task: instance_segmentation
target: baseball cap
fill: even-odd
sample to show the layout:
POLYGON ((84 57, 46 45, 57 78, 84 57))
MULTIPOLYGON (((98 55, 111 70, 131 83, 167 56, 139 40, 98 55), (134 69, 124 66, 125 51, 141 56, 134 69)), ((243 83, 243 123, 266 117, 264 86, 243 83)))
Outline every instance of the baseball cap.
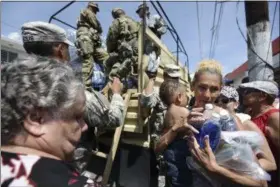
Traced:
POLYGON ((233 99, 238 102, 239 100, 239 95, 237 91, 234 87, 228 86, 223 86, 223 87, 220 94, 230 99, 233 99))
POLYGON ((165 73, 169 76, 173 78, 179 78, 181 75, 180 71, 180 67, 176 65, 172 64, 166 64, 164 68, 164 73, 165 73))
POLYGON ((21 29, 22 31, 22 38, 24 43, 33 42, 59 42, 64 43, 70 46, 75 46, 72 42, 67 39, 66 31, 62 28, 54 24, 49 23, 40 21, 36 21, 32 22, 24 23, 21 29))
POLYGON ((272 81, 254 81, 246 83, 240 85, 240 88, 244 89, 249 88, 251 88, 261 91, 270 95, 277 96, 279 92, 278 89, 277 83, 272 81))

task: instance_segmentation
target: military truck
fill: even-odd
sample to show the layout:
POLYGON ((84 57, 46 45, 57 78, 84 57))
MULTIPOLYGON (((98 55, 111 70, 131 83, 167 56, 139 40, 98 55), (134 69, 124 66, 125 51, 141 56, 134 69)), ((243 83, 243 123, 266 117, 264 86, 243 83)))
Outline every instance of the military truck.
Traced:
MULTIPOLYGON (((123 95, 125 102, 125 107, 122 125, 115 130, 110 130, 97 135, 97 146, 95 150, 92 150, 92 159, 90 165, 87 170, 97 174, 96 179, 99 175, 103 177, 102 182, 105 186, 107 184, 117 186, 138 187, 152 187, 157 185, 157 170, 152 169, 151 165, 155 164, 153 153, 150 147, 150 128, 147 123, 151 109, 143 108, 140 106, 139 97, 146 85, 144 78, 146 65, 147 67, 148 56, 144 54, 144 37, 160 48, 161 52, 161 61, 155 81, 155 89, 157 90, 163 81, 163 69, 166 64, 175 64, 180 66, 182 75, 179 81, 187 86, 188 94, 191 97, 188 68, 182 66, 178 60, 155 34, 149 29, 140 24, 138 36, 138 78, 138 89, 129 89, 123 95)), ((56 19, 54 13, 49 22, 53 19, 61 22, 60 20, 56 19)), ((71 2, 63 8, 64 9, 71 4, 71 2)), ((71 25, 62 22, 65 24, 69 26, 71 25)))
MULTIPOLYGON (((139 30, 138 46, 139 53, 138 62, 138 89, 128 89, 124 95, 125 105, 125 114, 123 124, 113 132, 108 132, 103 134, 98 137, 99 144, 103 144, 107 145, 107 150, 94 150, 93 154, 98 157, 102 157, 107 160, 104 173, 102 173, 104 181, 107 181, 110 171, 111 166, 112 168, 112 180, 120 180, 120 185, 128 183, 124 186, 131 186, 130 180, 139 181, 132 186, 151 186, 150 182, 157 179, 149 179, 152 174, 146 175, 152 171, 149 171, 150 163, 151 159, 148 155, 150 154, 150 128, 147 123, 151 109, 142 108, 139 103, 139 96, 143 91, 146 84, 144 81, 145 68, 147 64, 148 56, 143 53, 143 37, 146 37, 161 49, 161 63, 155 81, 155 89, 157 90, 163 81, 163 67, 167 64, 175 64, 180 66, 181 70, 181 75, 180 82, 186 85, 187 87, 189 98, 191 97, 190 85, 188 78, 188 68, 181 66, 175 57, 155 34, 148 28, 143 29, 142 25, 139 30), (143 162, 149 167, 143 170, 143 165, 141 166, 139 163, 134 166, 130 166, 126 163, 129 159, 129 153, 132 160, 138 157, 138 162, 143 162), (120 154, 127 155, 122 158, 118 157, 114 158, 116 151, 120 154), (123 176, 115 176, 116 169, 123 173, 123 176), (131 175, 134 169, 137 170, 137 174, 131 175), (113 168, 112 165, 113 161, 115 162, 113 168), (139 167, 142 167, 142 169, 135 169, 139 167), (120 145, 117 144, 120 139, 120 145), (127 156, 127 160, 123 159, 127 156), (143 158, 140 158, 141 153, 143 158), (108 149, 110 146, 110 152, 108 149), (118 168, 117 165, 121 165, 118 168), (143 175, 141 178, 141 172, 143 175), (146 181, 142 180, 146 178, 146 181), (140 155, 134 154, 139 153, 140 155), (117 150, 119 145, 119 150, 117 150)), ((95 161, 100 162, 100 159, 95 159, 95 161)))

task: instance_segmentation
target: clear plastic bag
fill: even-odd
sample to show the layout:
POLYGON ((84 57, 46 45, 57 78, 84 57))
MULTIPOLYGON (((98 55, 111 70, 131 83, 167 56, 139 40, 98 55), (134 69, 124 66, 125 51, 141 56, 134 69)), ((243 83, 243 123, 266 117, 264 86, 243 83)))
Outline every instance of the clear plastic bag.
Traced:
POLYGON ((265 180, 270 181, 271 179, 270 175, 260 167, 253 151, 251 147, 248 143, 238 143, 234 141, 231 141, 230 144, 226 143, 220 146, 218 150, 216 151, 215 155, 217 163, 222 166, 226 168, 234 171, 237 173, 248 175, 252 177, 253 178, 260 180, 265 180))
POLYGON ((263 138, 259 133, 252 131, 235 131, 231 132, 223 131, 221 133, 221 140, 222 140, 229 144, 234 143, 242 144, 240 145, 246 144, 250 145, 254 152, 260 149, 260 148, 263 143, 263 138))

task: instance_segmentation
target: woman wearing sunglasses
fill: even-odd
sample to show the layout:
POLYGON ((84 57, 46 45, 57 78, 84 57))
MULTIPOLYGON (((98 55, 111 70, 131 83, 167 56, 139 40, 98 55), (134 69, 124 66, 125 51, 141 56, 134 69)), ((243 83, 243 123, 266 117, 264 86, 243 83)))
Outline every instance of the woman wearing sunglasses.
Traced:
MULTIPOLYGON (((270 147, 276 160, 276 165, 280 168, 279 161, 280 137, 279 132, 280 128, 279 127, 279 109, 274 108, 273 103, 275 99, 278 94, 278 86, 276 82, 272 81, 255 81, 239 85, 242 90, 243 102, 245 109, 246 113, 247 113, 251 116, 252 120, 259 128, 263 133, 267 139, 270 147)), ((277 177, 277 171, 272 173, 272 177, 271 186, 279 186, 279 177, 277 177)))
POLYGON ((260 164, 264 170, 268 171, 272 171, 276 169, 275 166, 275 161, 272 153, 268 143, 265 137, 261 131, 256 124, 252 121, 251 122, 251 118, 252 117, 247 114, 241 113, 237 113, 236 111, 239 105, 239 95, 237 91, 234 87, 226 86, 224 86, 221 91, 221 95, 217 98, 216 103, 219 106, 225 109, 230 113, 233 115, 237 116, 243 126, 242 130, 259 132, 258 133, 263 137, 263 143, 264 141, 261 151, 262 151, 262 155, 256 155, 259 159, 260 164))

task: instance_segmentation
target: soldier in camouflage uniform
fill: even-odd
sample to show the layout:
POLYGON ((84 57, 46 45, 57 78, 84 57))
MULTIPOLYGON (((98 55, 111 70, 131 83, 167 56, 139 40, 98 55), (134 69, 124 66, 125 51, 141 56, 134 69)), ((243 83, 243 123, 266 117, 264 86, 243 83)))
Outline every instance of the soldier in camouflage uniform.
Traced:
POLYGON ((92 86, 91 79, 93 75, 93 66, 94 66, 93 62, 101 63, 108 58, 108 54, 102 47, 102 43, 101 38, 102 30, 100 22, 97 19, 96 15, 99 11, 98 4, 92 2, 88 2, 88 7, 81 12, 79 19, 77 23, 76 42, 75 44, 78 50, 78 54, 83 60, 82 64, 83 64, 82 68, 83 80, 86 87, 88 90, 92 86))
POLYGON ((131 71, 137 63, 138 55, 138 42, 137 42, 139 26, 138 23, 131 18, 126 15, 124 11, 120 8, 114 8, 112 11, 112 15, 114 19, 109 29, 106 41, 107 49, 108 53, 114 52, 118 54, 118 61, 113 64, 107 64, 106 67, 109 74, 110 79, 115 76, 121 79, 127 76, 131 71))
MULTIPOLYGON (((121 93, 121 84, 118 78, 115 78, 110 86, 113 93, 111 103, 106 99, 104 95, 94 91, 85 91, 86 99, 86 106, 84 115, 84 119, 89 128, 82 136, 81 143, 74 153, 75 165, 80 171, 84 170, 91 155, 92 147, 92 143, 94 140, 94 133, 92 133, 96 128, 100 129, 115 128, 119 126, 123 115, 124 103, 121 93)), ((68 46, 73 44, 67 39, 65 30, 53 24, 37 21, 39 22, 33 22, 25 23, 22 27, 22 37, 25 50, 30 54, 38 55, 38 58, 51 58, 55 59, 60 63, 64 63, 69 61, 69 55, 68 46)))
POLYGON ((162 38, 160 37, 167 32, 167 26, 163 18, 156 14, 151 16, 149 11, 149 7, 148 6, 144 4, 140 4, 137 9, 136 12, 139 16, 142 19, 146 18, 146 24, 158 38, 162 38))
MULTIPOLYGON (((149 81, 147 86, 144 90, 140 97, 140 102, 143 107, 152 109, 152 113, 149 119, 149 123, 151 130, 151 147, 154 148, 158 142, 162 133, 163 129, 163 123, 165 114, 167 109, 166 107, 161 100, 159 96, 159 90, 154 90, 155 77, 156 77, 158 66, 153 66, 153 68, 152 69, 148 69, 146 72, 149 78, 149 81)), ((171 64, 167 64, 164 69, 164 81, 174 80, 178 82, 181 75, 180 73, 180 69, 178 66, 171 64)), ((165 178, 164 163, 163 158, 161 154, 156 153, 158 164, 159 173, 160 173, 158 180, 159 184, 157 185, 160 187, 164 187, 166 182, 165 183, 165 178)), ((150 67, 152 66, 147 66, 150 67)))

